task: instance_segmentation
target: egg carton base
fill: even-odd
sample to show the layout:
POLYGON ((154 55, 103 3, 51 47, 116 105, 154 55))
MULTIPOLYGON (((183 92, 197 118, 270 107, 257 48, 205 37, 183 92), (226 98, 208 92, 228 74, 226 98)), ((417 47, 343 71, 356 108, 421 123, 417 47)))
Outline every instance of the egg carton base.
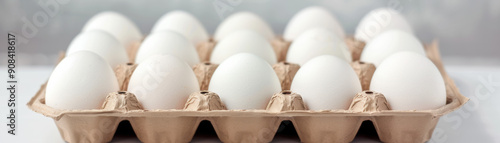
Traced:
MULTIPOLYGON (((290 121, 294 126, 301 142, 352 142, 363 121, 372 121, 381 142, 424 142, 429 140, 438 121, 441 116, 459 108, 469 100, 460 94, 454 83, 445 72, 440 58, 437 43, 426 45, 427 56, 439 69, 445 80, 447 92, 447 104, 439 109, 411 111, 357 109, 353 110, 336 110, 310 111, 304 106, 292 101, 301 101, 300 96, 294 97, 280 93, 271 105, 269 105, 267 110, 225 110, 207 103, 213 103, 214 101, 207 102, 205 108, 196 107, 192 109, 188 108, 181 110, 148 110, 129 108, 120 108, 120 106, 110 109, 76 110, 63 110, 55 109, 45 105, 45 83, 28 104, 29 109, 47 116, 53 118, 64 140, 70 142, 110 142, 119 123, 123 121, 129 121, 138 138, 143 142, 190 142, 201 121, 210 121, 219 139, 223 142, 271 142, 281 122, 290 121)), ((290 63, 281 62, 273 67, 277 73, 282 71, 280 80, 285 89, 291 83, 294 73, 299 68, 290 63)), ((133 71, 134 65, 127 65, 122 67, 123 78, 120 90, 126 90, 126 81, 133 71)), ((202 75, 201 82, 209 83, 210 76, 209 72, 215 69, 214 65, 203 64, 207 67, 200 67, 202 75)), ((352 64, 353 68, 357 64, 359 71, 358 75, 371 69, 358 62, 352 64)), ((351 54, 360 53, 363 47, 351 48, 351 54)), ((361 81, 369 79, 369 75, 359 77, 361 81)))

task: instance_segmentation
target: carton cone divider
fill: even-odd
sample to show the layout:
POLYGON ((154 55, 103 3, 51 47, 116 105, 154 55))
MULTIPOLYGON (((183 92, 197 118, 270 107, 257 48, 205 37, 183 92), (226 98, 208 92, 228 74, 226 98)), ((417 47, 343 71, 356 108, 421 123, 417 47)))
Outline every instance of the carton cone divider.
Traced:
POLYGON ((221 110, 227 110, 226 106, 224 105, 219 97, 216 93, 208 91, 199 91, 201 92, 196 92, 191 94, 188 99, 185 105, 184 110, 191 111, 202 111, 221 110))
POLYGON ((356 61, 360 60, 360 57, 363 50, 366 44, 365 42, 357 40, 353 37, 350 37, 345 39, 345 42, 350 51, 352 57, 352 61, 356 61))
POLYGON ((208 90, 208 87, 213 74, 216 69, 217 69, 218 65, 219 64, 213 64, 209 62, 204 62, 193 66, 193 72, 194 72, 196 77, 198 80, 200 86, 200 90, 208 90))
POLYGON ((302 98, 299 94, 291 92, 292 91, 286 90, 281 92, 280 92, 273 95, 266 109, 267 111, 274 112, 288 111, 295 110, 307 110, 307 108, 304 103, 302 98))
POLYGON ((116 92, 109 93, 105 100, 102 106, 102 109, 109 110, 122 110, 126 111, 133 110, 141 110, 145 109, 143 107, 137 99, 135 95, 129 92, 123 91, 120 91, 116 92))
POLYGON ((300 66, 297 64, 290 63, 286 62, 280 62, 276 64, 275 64, 272 66, 278 77, 280 81, 281 86, 283 90, 290 90, 290 87, 294 77, 298 70, 299 70, 300 66))
POLYGON ((201 62, 206 62, 210 61, 211 55, 214 48, 215 48, 216 42, 214 39, 210 38, 208 41, 200 43, 196 45, 196 49, 199 56, 201 62))
POLYGON ((362 86, 362 90, 368 90, 370 86, 371 79, 376 69, 375 65, 373 65, 373 64, 360 61, 356 61, 351 63, 351 66, 355 72, 358 76, 359 79, 362 86))
POLYGON ((369 91, 364 91, 355 95, 351 104, 349 108, 349 110, 357 112, 376 112, 384 110, 389 110, 391 109, 386 99, 383 94, 377 92, 369 91))
POLYGON ((125 63, 127 64, 122 64, 115 67, 114 71, 118 81, 120 90, 127 91, 129 81, 130 81, 131 76, 138 65, 133 63, 125 63))
POLYGON ((291 42, 287 41, 280 37, 273 39, 271 42, 272 47, 276 55, 278 62, 281 62, 286 60, 287 53, 291 42))

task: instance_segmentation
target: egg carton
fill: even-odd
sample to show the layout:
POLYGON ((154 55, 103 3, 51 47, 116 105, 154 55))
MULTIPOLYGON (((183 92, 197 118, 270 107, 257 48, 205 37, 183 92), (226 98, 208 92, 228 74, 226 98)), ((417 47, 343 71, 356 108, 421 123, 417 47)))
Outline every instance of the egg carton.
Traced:
MULTIPOLYGON (((68 142, 107 142, 111 141, 120 122, 129 121, 137 137, 143 142, 190 142, 193 137, 200 122, 205 120, 210 121, 219 139, 223 142, 271 142, 282 121, 292 121, 301 142, 352 142, 363 121, 372 121, 381 142, 424 142, 429 140, 440 117, 459 108, 469 100, 459 92, 453 81, 446 73, 441 62, 436 42, 425 46, 427 56, 438 68, 445 81, 447 98, 446 105, 434 110, 421 110, 399 111, 391 109, 383 94, 367 90, 375 68, 372 64, 360 62, 356 60, 351 65, 360 78, 364 92, 359 93, 354 97, 348 110, 308 110, 300 95, 288 90, 295 74, 300 67, 296 64, 283 62, 285 58, 289 43, 279 39, 272 42, 276 53, 281 62, 273 66, 281 82, 283 91, 272 96, 265 110, 227 110, 217 94, 206 90, 211 77, 218 65, 207 62, 200 63, 192 68, 199 80, 201 90, 190 95, 183 109, 157 110, 145 110, 132 93, 126 92, 129 79, 137 65, 133 64, 123 64, 114 69, 120 85, 120 90, 109 94, 100 109, 84 110, 64 110, 51 108, 45 104, 45 95, 46 83, 42 85, 40 89, 27 105, 34 111, 54 119, 63 139, 68 142)), ((346 42, 349 46, 353 59, 359 59, 359 55, 364 47, 364 43, 347 38, 346 42)), ((213 40, 198 46, 198 51, 202 60, 206 62, 215 44, 213 40)), ((132 57, 138 47, 128 49, 132 57)))

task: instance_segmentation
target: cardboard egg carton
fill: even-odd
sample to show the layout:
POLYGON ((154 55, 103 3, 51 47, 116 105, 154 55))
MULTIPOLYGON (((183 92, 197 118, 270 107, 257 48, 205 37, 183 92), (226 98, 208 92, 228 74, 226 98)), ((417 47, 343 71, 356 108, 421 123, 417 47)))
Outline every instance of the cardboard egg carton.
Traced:
MULTIPOLYGON (((433 131, 440 117, 457 109, 468 101, 459 91, 444 69, 440 59, 437 42, 426 46, 427 55, 439 69, 445 81, 447 97, 446 105, 435 110, 422 110, 400 111, 392 110, 382 93, 367 90, 375 68, 372 64, 360 62, 356 60, 351 65, 360 78, 364 91, 355 95, 348 110, 324 110, 316 111, 308 110, 300 95, 288 90, 295 74, 300 67, 295 64, 283 62, 285 58, 289 43, 277 38, 273 43, 274 49, 281 62, 273 66, 281 82, 283 91, 270 96, 269 102, 266 109, 252 110, 228 110, 215 92, 206 91, 212 75, 218 65, 207 62, 216 42, 212 41, 198 45, 197 49, 203 62, 193 67, 200 84, 200 91, 190 94, 183 109, 155 110, 144 110, 141 104, 132 93, 126 92, 129 79, 137 65, 133 64, 124 64, 115 68, 115 72, 120 84, 120 91, 108 94, 100 109, 84 110, 64 110, 51 108, 45 104, 45 94, 46 84, 42 85, 40 89, 28 104, 29 108, 48 117, 53 118, 64 140, 70 142, 107 142, 111 141, 119 123, 124 120, 129 121, 137 137, 143 142, 190 142, 193 137, 200 122, 207 120, 213 125, 219 139, 223 142, 271 142, 282 121, 292 121, 301 142, 352 142, 363 121, 372 121, 381 142, 424 142, 430 139, 433 131)), ((358 59, 364 44, 348 37, 347 42, 354 59, 358 59)), ((137 47, 128 49, 132 60, 135 54, 137 47)))

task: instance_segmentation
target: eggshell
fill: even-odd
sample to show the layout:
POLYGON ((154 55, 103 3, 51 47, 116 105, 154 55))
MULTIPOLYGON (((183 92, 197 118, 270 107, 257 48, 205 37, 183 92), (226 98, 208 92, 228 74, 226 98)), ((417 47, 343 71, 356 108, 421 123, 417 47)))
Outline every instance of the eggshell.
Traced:
POLYGON ((150 57, 154 55, 165 54, 173 55, 192 66, 193 66, 200 62, 198 55, 195 48, 186 38, 179 34, 175 32, 169 31, 163 31, 157 32, 152 34, 145 38, 138 51, 136 57, 136 63, 140 63, 150 57))
POLYGON ((408 33, 398 30, 390 30, 381 34, 366 45, 361 54, 360 61, 368 62, 373 64, 378 67, 383 60, 388 57, 395 53, 403 51, 407 51, 414 52, 421 55, 425 55, 425 51, 423 46, 419 40, 414 36, 408 33))
POLYGON ((336 56, 347 62, 351 62, 352 60, 351 55, 348 50, 346 43, 339 37, 335 34, 326 29, 322 28, 313 28, 305 32, 299 37, 291 43, 287 54, 286 61, 297 64, 302 65, 311 59, 323 55, 331 55, 336 56))
POLYGON ((118 91, 119 89, 118 82, 112 69, 109 65, 103 58, 92 52, 88 51, 78 51, 64 58, 56 67, 49 78, 46 88, 45 103, 49 106, 58 109, 66 109, 70 110, 83 109, 98 109, 102 104, 109 93, 118 91))
POLYGON ((284 33, 284 39, 288 41, 292 41, 299 37, 301 34, 310 29, 317 28, 323 28, 327 29, 336 34, 342 39, 344 39, 345 35, 344 29, 337 19, 326 9, 322 7, 316 6, 311 6, 303 9, 293 16, 286 27, 284 33))
POLYGON ((234 14, 233 14, 226 18, 217 28, 214 35, 215 40, 219 41, 223 39, 234 32, 241 30, 247 29, 248 30, 252 30, 256 32, 262 36, 269 41, 273 40, 275 37, 274 33, 269 25, 261 18, 255 14, 250 12, 239 12, 234 14))
POLYGON ((218 64, 222 62, 226 59, 236 54, 241 53, 250 53, 255 55, 267 61, 270 65, 277 63, 277 58, 271 44, 265 39, 260 35, 253 31, 247 30, 241 30, 236 32, 235 32, 224 39, 218 42, 213 51, 211 57, 210 62, 218 64))
POLYGON ((110 11, 105 11, 107 12, 102 12, 92 17, 85 25, 82 31, 101 30, 107 32, 112 35, 126 48, 133 46, 141 41, 143 36, 137 26, 129 19, 125 16, 119 13, 110 11))
POLYGON ((363 17, 356 29, 355 36, 356 39, 363 41, 368 43, 369 42, 380 34, 386 31, 391 30, 400 30, 411 34, 413 31, 410 25, 404 17, 397 11, 393 9, 389 8, 380 8, 373 10, 363 17))
POLYGON ((182 35, 188 39, 192 44, 196 46, 198 44, 209 40, 209 36, 207 32, 200 21, 195 17, 189 13, 182 11, 176 10, 178 11, 172 11, 166 14, 159 19, 156 23, 152 29, 151 33, 168 30, 176 32, 182 35))
POLYGON ((376 70, 372 78, 370 86, 370 90, 382 93, 385 97, 393 110, 425 110, 436 109, 446 104, 446 90, 444 81, 438 69, 430 60, 423 56, 412 52, 399 52, 385 59, 376 70))
POLYGON ((215 71, 211 79, 209 86, 209 90, 218 94, 222 101, 228 109, 265 109, 272 95, 281 91, 280 81, 270 65, 264 60, 252 54, 246 53, 241 53, 230 57, 220 64, 218 68, 215 71))
POLYGON ((348 109, 353 97, 362 90, 360 82, 354 70, 350 66, 350 65, 343 60, 337 57, 329 55, 323 55, 310 60, 299 69, 294 78, 291 85, 291 91, 295 92, 301 95, 305 104, 309 107, 310 110, 321 110, 344 109, 348 109))
POLYGON ((131 93, 135 94, 140 103, 144 106, 145 109, 182 109, 189 95, 194 92, 199 91, 199 87, 198 82, 193 71, 186 63, 175 57, 170 55, 157 55, 149 58, 140 63, 132 75, 129 82, 128 88, 131 93))
POLYGON ((129 62, 129 59, 126 51, 116 38, 109 34, 103 31, 97 30, 92 31, 84 32, 76 36, 70 44, 66 52, 66 57, 73 53, 84 50, 93 52, 105 59, 112 68, 116 67, 120 64, 123 64, 129 62))

